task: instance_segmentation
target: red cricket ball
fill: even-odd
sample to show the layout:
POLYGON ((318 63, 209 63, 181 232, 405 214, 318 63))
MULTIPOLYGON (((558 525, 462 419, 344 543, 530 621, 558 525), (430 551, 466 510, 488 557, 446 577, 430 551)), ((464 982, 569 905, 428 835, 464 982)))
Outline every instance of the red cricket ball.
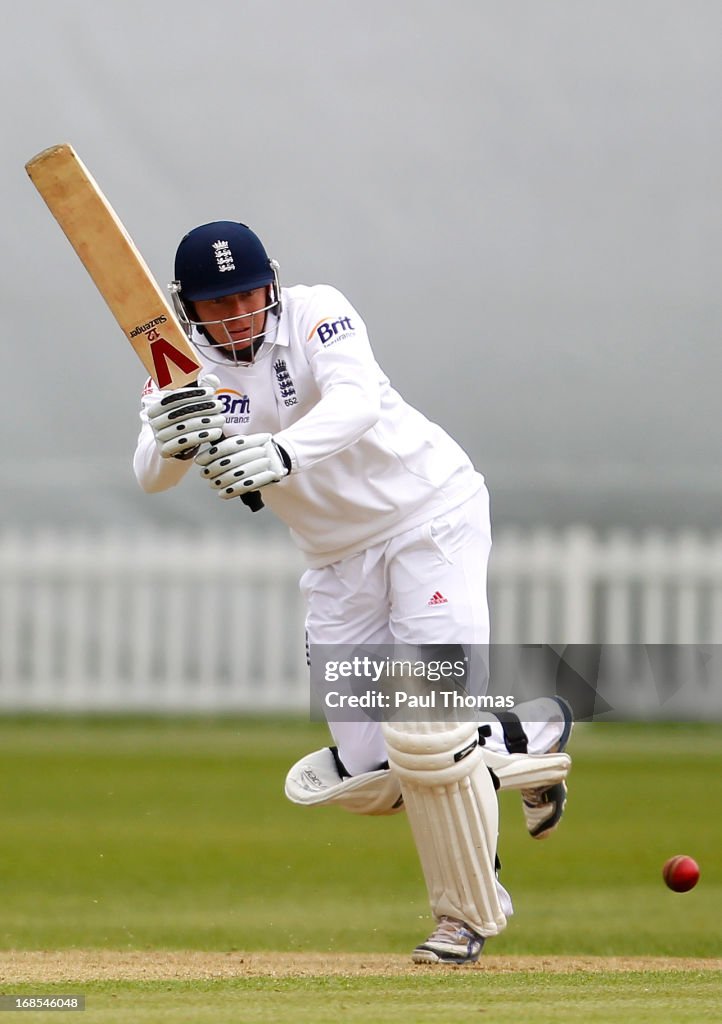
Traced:
POLYGON ((694 859, 685 855, 677 855, 667 860, 664 865, 662 873, 666 885, 675 892, 686 892, 694 888, 700 878, 700 868, 694 859))

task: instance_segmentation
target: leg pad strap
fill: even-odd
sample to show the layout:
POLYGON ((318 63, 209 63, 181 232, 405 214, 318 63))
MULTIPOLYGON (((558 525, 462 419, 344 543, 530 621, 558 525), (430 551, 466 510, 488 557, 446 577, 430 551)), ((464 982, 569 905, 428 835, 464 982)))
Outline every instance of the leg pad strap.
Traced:
POLYGON ((501 754, 482 746, 482 756, 487 766, 498 780, 500 790, 512 789, 547 788, 565 780, 571 767, 571 757, 565 753, 552 753, 535 755, 519 754, 501 754))

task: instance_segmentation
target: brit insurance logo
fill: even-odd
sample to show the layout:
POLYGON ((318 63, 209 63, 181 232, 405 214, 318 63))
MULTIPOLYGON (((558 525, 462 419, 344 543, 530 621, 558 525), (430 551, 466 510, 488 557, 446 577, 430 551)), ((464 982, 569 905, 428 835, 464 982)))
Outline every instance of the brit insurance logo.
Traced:
POLYGON ((298 401, 295 386, 288 371, 286 361, 280 358, 273 364, 280 395, 283 402, 286 407, 296 405, 298 401))
POLYGON ((348 337, 353 336, 355 329, 348 315, 338 319, 324 318, 315 325, 308 336, 307 341, 311 341, 316 335, 325 347, 348 337))
POLYGON ((248 423, 250 419, 250 401, 249 396, 232 389, 223 389, 216 392, 216 397, 220 400, 223 405, 223 410, 225 417, 227 423, 248 423))

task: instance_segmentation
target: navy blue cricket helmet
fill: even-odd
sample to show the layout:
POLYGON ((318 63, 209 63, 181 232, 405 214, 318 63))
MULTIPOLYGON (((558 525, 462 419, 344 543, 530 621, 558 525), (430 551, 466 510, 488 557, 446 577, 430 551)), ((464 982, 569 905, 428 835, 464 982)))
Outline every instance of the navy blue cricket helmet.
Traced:
POLYGON ((175 280, 169 285, 175 311, 184 330, 210 360, 219 364, 228 360, 244 365, 254 362, 264 342, 270 342, 264 347, 269 352, 277 332, 282 305, 278 262, 269 258, 260 239, 246 224, 230 221, 216 221, 196 227, 185 235, 178 246, 175 261, 175 280), (194 303, 240 293, 250 292, 263 287, 269 287, 265 306, 261 309, 225 320, 200 321, 197 317, 194 303), (237 324, 242 321, 252 324, 252 340, 251 344, 234 342, 227 325, 232 321, 237 324), (228 343, 214 341, 209 327, 214 324, 224 325, 228 343))
POLYGON ((239 292, 245 292, 271 284, 277 285, 277 264, 270 260, 260 239, 249 227, 241 223, 229 221, 215 221, 195 228, 185 235, 178 246, 175 259, 175 281, 178 294, 183 302, 211 299, 239 292))

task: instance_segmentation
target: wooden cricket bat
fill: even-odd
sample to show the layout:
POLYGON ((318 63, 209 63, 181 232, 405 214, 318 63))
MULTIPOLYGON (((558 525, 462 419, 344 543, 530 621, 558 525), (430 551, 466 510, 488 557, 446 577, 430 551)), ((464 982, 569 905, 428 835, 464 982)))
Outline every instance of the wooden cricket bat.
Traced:
POLYGON ((125 335, 153 379, 161 389, 174 389, 196 382, 201 363, 178 322, 171 307, 138 249, 91 174, 68 143, 47 148, 25 164, 28 174, 81 260, 125 335))
MULTIPOLYGON (((152 274, 144 259, 97 183, 69 143, 63 143, 46 149, 29 160, 25 166, 30 178, 78 255, 119 325, 149 374, 161 389, 177 389, 196 382, 201 366, 199 358, 177 320, 170 304, 152 274)), ((243 502, 255 510, 264 506, 257 491, 242 496, 243 502)))

